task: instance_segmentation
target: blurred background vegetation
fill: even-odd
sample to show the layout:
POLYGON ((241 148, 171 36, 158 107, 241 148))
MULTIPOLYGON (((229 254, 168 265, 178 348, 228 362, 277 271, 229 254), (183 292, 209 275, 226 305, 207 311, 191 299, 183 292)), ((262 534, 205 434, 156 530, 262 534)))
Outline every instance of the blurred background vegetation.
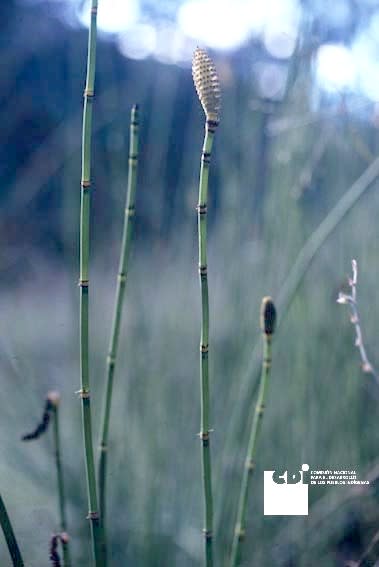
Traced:
MULTIPOLYGON (((235 0, 100 2, 96 94, 94 110, 92 221, 91 230, 91 377, 93 385, 95 443, 97 438, 126 188, 129 110, 134 101, 141 105, 141 148, 136 225, 112 417, 109 468, 109 531, 112 566, 202 565, 202 502, 200 476, 198 357, 200 306, 197 273, 196 201, 204 118, 193 88, 190 67, 191 53, 197 44, 210 48, 219 71, 223 94, 223 109, 211 164, 209 218, 209 268, 211 323, 210 349, 217 561, 224 566, 229 551, 256 382, 253 349, 259 339, 259 306, 262 295, 282 298, 283 285, 301 249, 329 212, 379 153, 379 7, 376 1, 235 0)), ((1 439, 0 485, 28 566, 48 566, 48 541, 58 526, 52 441, 49 437, 25 446, 19 438, 39 420, 47 390, 57 389, 63 394, 61 415, 69 526, 76 565, 89 566, 90 553, 80 417, 78 351, 78 233, 82 96, 84 85, 87 37, 85 4, 74 0, 2 0, 0 6, 0 251, 1 439)), ((305 566, 341 566, 360 557, 378 529, 379 396, 370 376, 362 374, 347 309, 336 304, 337 293, 345 284, 353 257, 361 268, 358 291, 366 346, 372 362, 379 364, 376 342, 378 331, 378 181, 374 182, 318 251, 287 311, 282 313, 282 323, 275 339, 273 368, 251 497, 246 544, 246 565, 305 566), (263 469, 298 467, 304 462, 316 468, 356 469, 360 477, 371 473, 372 485, 364 492, 342 487, 311 487, 309 517, 263 517, 263 469)), ((4 542, 0 540, 0 564, 10 565, 4 542)))

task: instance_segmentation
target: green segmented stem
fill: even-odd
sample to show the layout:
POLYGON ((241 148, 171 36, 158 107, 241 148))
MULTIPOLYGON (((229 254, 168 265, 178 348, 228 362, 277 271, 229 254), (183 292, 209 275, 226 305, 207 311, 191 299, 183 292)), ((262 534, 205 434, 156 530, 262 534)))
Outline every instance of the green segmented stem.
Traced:
MULTIPOLYGON (((58 490, 58 504, 60 523, 60 530, 63 534, 67 532, 67 525, 65 505, 65 492, 61 458, 60 439, 59 416, 59 408, 58 404, 53 404, 53 431, 55 454, 58 490)), ((61 539, 63 554, 63 563, 64 567, 71 567, 71 560, 68 540, 61 539)))
POLYGON ((6 509, 3 499, 0 494, 0 522, 12 561, 14 567, 24 567, 24 564, 19 547, 14 533, 13 528, 6 509))
POLYGON ((133 232, 138 160, 139 132, 139 119, 138 106, 134 105, 131 111, 129 157, 129 162, 127 192, 121 251, 120 258, 113 321, 107 362, 106 379, 106 386, 100 444, 100 453, 98 467, 99 491, 100 508, 104 539, 106 543, 105 526, 106 500, 106 477, 108 446, 108 437, 113 385, 122 315, 122 310, 128 270, 128 264, 133 232))
POLYGON ((204 504, 204 529, 206 566, 211 567, 213 563, 213 512, 212 489, 210 444, 209 435, 209 372, 208 361, 209 339, 209 302, 207 268, 207 202, 209 167, 214 134, 218 121, 206 120, 205 134, 201 160, 200 178, 199 185, 198 218, 199 258, 199 272, 201 296, 201 307, 202 311, 201 324, 200 357, 201 416, 201 423, 200 434, 202 453, 202 469, 204 504))
POLYGON ((94 558, 96 567, 103 567, 101 532, 97 502, 97 493, 92 438, 92 432, 89 373, 89 300, 88 296, 89 270, 89 231, 90 209, 91 163, 91 146, 92 112, 94 89, 96 53, 97 19, 97 0, 91 0, 91 16, 89 32, 86 83, 84 94, 82 144, 81 206, 80 219, 80 275, 79 279, 80 293, 80 369, 81 387, 80 394, 82 402, 82 421, 87 483, 88 505, 89 509, 88 518, 91 524, 91 534, 94 558))
MULTIPOLYGON (((231 558, 230 563, 231 567, 236 567, 240 565, 241 555, 241 547, 245 536, 246 528, 246 518, 250 481, 255 468, 255 458, 258 438, 265 406, 265 400, 267 387, 271 369, 272 359, 272 351, 271 353, 273 328, 269 326, 270 333, 267 327, 263 334, 263 356, 261 376, 258 395, 252 425, 248 446, 242 480, 238 505, 237 518, 233 539, 231 558)), ((273 317, 274 317, 273 326, 275 325, 275 309, 273 317)))

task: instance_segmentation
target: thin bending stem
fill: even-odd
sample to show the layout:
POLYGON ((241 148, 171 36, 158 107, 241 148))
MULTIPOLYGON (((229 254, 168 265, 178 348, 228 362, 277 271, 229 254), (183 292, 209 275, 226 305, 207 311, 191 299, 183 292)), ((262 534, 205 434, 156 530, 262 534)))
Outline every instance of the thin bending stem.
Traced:
POLYGON ((255 458, 257 445, 257 441, 264 411, 264 407, 267 385, 270 373, 272 357, 271 352, 272 335, 264 333, 263 336, 264 345, 262 370, 259 389, 248 446, 241 486, 238 507, 237 518, 233 540, 230 567, 236 567, 240 564, 241 556, 241 546, 245 536, 246 526, 246 516, 250 483, 255 467, 255 458))
POLYGON ((71 567, 71 561, 68 538, 66 540, 67 524, 65 505, 65 494, 63 474, 61 456, 60 439, 59 416, 59 406, 58 404, 54 406, 53 423, 53 430, 55 454, 56 469, 57 473, 58 497, 58 504, 60 524, 60 530, 61 534, 64 534, 61 540, 63 552, 63 561, 64 567, 71 567))
POLYGON ((112 329, 107 360, 106 377, 106 385, 100 443, 100 453, 98 467, 99 493, 101 519, 104 535, 104 541, 106 541, 105 529, 106 511, 106 477, 108 446, 108 438, 113 385, 122 316, 122 310, 126 286, 129 258, 133 232, 138 159, 139 131, 139 123, 138 106, 134 105, 131 112, 128 180, 124 223, 115 302, 112 329))
POLYGON ((213 563, 213 512, 212 489, 210 444, 209 435, 209 374, 208 361, 209 339, 209 304, 207 270, 207 200, 209 167, 214 134, 218 122, 207 120, 206 122, 204 143, 202 152, 199 187, 198 216, 199 258, 199 272, 201 296, 201 308, 202 312, 201 323, 200 358, 201 413, 201 422, 200 435, 202 451, 202 468, 204 503, 204 530, 206 567, 212 567, 213 563))
POLYGON ((91 525, 91 532, 93 551, 96 567, 103 566, 102 554, 101 533, 97 501, 96 481, 92 439, 92 429, 90 395, 89 366, 89 300, 88 296, 89 280, 89 231, 90 209, 91 163, 92 106, 93 105, 96 53, 97 17, 97 0, 91 0, 91 18, 89 32, 86 84, 84 94, 83 126, 82 137, 82 164, 81 187, 80 238, 80 276, 79 280, 80 292, 80 369, 81 387, 80 394, 82 402, 82 421, 86 468, 88 501, 89 511, 88 515, 91 525))
POLYGON ((0 494, 0 522, 12 561, 14 567, 24 567, 24 563, 21 554, 11 523, 3 500, 0 494))

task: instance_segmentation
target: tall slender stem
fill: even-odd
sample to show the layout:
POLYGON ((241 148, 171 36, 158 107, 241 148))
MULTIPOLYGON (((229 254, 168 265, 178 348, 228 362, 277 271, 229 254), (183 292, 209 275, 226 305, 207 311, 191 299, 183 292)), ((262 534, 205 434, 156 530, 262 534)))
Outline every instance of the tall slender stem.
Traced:
POLYGON ((96 52, 97 20, 97 0, 91 0, 91 18, 89 32, 86 83, 84 94, 83 127, 82 136, 82 164, 81 187, 80 238, 80 275, 79 279, 80 293, 80 369, 81 387, 80 394, 82 402, 82 420, 85 456, 87 483, 88 504, 89 508, 88 518, 91 524, 91 533, 93 550, 96 567, 103 565, 102 557, 101 534, 97 502, 96 481, 93 452, 90 395, 89 366, 89 300, 88 296, 89 280, 89 234, 91 167, 91 146, 92 110, 94 90, 96 52))
POLYGON ((66 533, 67 531, 67 525, 65 505, 65 492, 61 458, 60 439, 59 416, 59 404, 57 403, 53 405, 54 414, 53 412, 53 430, 55 454, 56 469, 57 473, 58 495, 58 504, 60 523, 61 540, 63 552, 63 561, 64 567, 71 567, 71 561, 68 538, 66 533))
POLYGON ((213 511, 211 461, 209 432, 209 376, 208 361, 209 339, 209 306, 207 268, 207 205, 209 168, 214 134, 219 122, 219 113, 221 105, 221 97, 219 80, 214 63, 205 50, 197 48, 194 53, 192 64, 192 72, 195 88, 206 116, 204 144, 202 151, 199 186, 198 219, 199 259, 199 268, 202 314, 201 323, 200 358, 201 420, 200 436, 202 451, 202 471, 204 502, 204 525, 205 561, 207 567, 213 567, 213 511))
POLYGON ((125 213, 116 294, 112 329, 107 360, 106 379, 106 385, 100 444, 100 453, 98 467, 99 495, 101 518, 104 539, 106 543, 105 521, 106 507, 106 477, 108 446, 108 437, 113 385, 122 315, 122 310, 127 278, 128 264, 133 232, 138 159, 139 131, 139 123, 138 106, 134 105, 131 111, 128 180, 125 213))
POLYGON ((246 457, 241 486, 238 507, 237 518, 233 540, 230 567, 236 567, 240 564, 241 556, 241 545, 245 537, 246 525, 246 518, 250 481, 255 469, 255 460, 257 441, 260 429, 265 406, 265 399, 267 387, 271 369, 272 359, 271 349, 272 341, 272 336, 275 326, 276 315, 274 306, 270 298, 264 298, 262 305, 263 356, 261 376, 258 395, 251 430, 246 457))
POLYGON ((3 500, 0 494, 0 524, 4 534, 8 548, 12 561, 14 567, 24 567, 24 563, 21 554, 11 523, 3 500))
POLYGON ((209 302, 207 268, 207 200, 209 167, 214 134, 218 121, 206 120, 204 143, 202 152, 199 187, 198 216, 199 262, 199 270, 202 314, 201 321, 200 360, 201 413, 201 422, 200 435, 202 451, 202 468, 204 503, 204 521, 205 555, 207 567, 211 567, 213 563, 213 511, 211 465, 210 443, 209 436, 209 370, 208 366, 209 336, 209 302))

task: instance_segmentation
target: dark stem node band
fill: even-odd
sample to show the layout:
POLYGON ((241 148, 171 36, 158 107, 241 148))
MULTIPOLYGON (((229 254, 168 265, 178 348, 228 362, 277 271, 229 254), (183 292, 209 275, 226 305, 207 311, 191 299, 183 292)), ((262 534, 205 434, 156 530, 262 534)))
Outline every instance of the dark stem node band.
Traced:
POLYGON ((245 464, 246 468, 249 472, 253 472, 255 468, 255 463, 252 459, 248 459, 245 464))
POLYGON ((205 441, 209 441, 209 431, 201 431, 199 434, 200 439, 204 442, 205 441))
POLYGON ((208 119, 206 122, 207 130, 208 128, 209 132, 214 133, 219 124, 219 121, 212 120, 208 119))
POLYGON ((245 530, 239 527, 235 530, 235 533, 238 539, 238 541, 242 542, 245 538, 245 534, 246 534, 245 530))
POLYGON ((82 389, 76 392, 82 400, 83 399, 90 399, 90 391, 86 389, 82 389))
POLYGON ((115 356, 111 355, 108 355, 107 360, 108 365, 110 366, 114 366, 116 362, 116 360, 115 356))
POLYGON ((213 534, 211 530, 203 529, 203 534, 206 540, 212 540, 213 534))
POLYGON ((205 215, 207 212, 207 205, 205 204, 198 204, 196 208, 197 212, 201 215, 205 215))
POLYGON ((258 415, 258 417, 261 417, 263 414, 265 409, 265 405, 263 404, 261 404, 256 407, 256 412, 258 415))
POLYGON ((201 158, 202 162, 206 165, 209 165, 210 163, 211 158, 211 154, 208 152, 203 152, 201 158))
POLYGON ((89 89, 85 89, 84 92, 84 98, 85 98, 90 101, 91 100, 94 98, 94 91, 89 89))

